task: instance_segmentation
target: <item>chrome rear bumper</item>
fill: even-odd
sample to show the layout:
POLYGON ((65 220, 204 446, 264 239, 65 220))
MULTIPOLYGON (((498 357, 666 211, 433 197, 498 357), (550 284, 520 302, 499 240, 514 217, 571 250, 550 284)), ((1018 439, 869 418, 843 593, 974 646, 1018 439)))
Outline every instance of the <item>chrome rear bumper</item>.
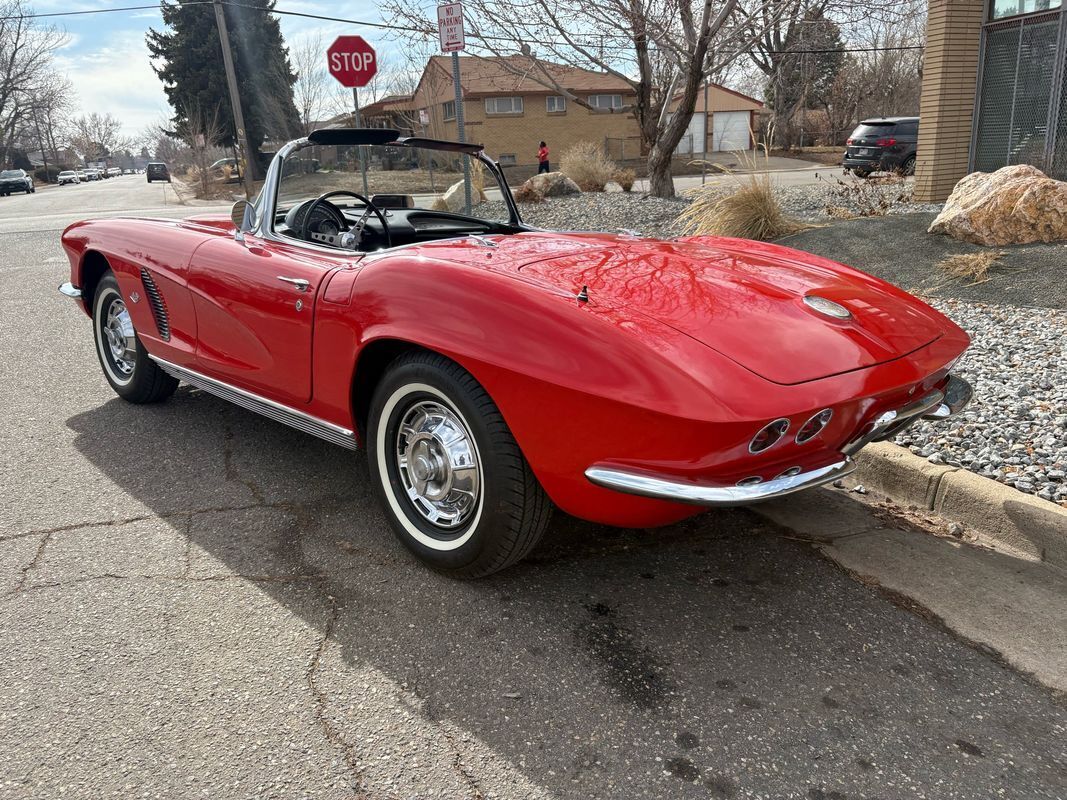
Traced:
POLYGON ((665 476, 638 470, 600 465, 590 466, 584 473, 587 479, 598 486, 629 494, 682 503, 709 506, 737 506, 768 500, 831 482, 854 471, 856 466, 851 457, 867 444, 889 438, 903 430, 918 419, 944 419, 958 413, 970 402, 973 393, 970 385, 961 378, 950 376, 943 390, 935 390, 901 408, 884 412, 865 426, 863 432, 841 448, 843 459, 832 464, 790 476, 782 476, 757 484, 723 486, 675 476, 665 476))
POLYGON ((670 478, 619 468, 593 465, 585 471, 585 476, 594 484, 625 493, 689 504, 708 506, 738 506, 767 500, 828 483, 853 472, 856 466, 850 458, 846 458, 829 465, 791 476, 784 476, 753 485, 741 486, 722 486, 674 477, 670 478))

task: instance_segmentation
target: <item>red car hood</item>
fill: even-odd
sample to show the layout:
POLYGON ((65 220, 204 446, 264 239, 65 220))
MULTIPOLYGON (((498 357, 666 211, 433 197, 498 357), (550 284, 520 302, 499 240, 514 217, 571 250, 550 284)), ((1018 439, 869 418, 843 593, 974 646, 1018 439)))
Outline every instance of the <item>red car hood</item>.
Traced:
POLYGON ((764 378, 778 384, 796 384, 883 363, 915 351, 941 336, 952 323, 927 305, 884 282, 860 272, 802 252, 749 241, 710 238, 664 241, 597 235, 548 238, 536 235, 503 238, 493 255, 497 266, 507 265, 565 291, 576 292, 587 285, 592 308, 599 302, 650 317, 695 339, 764 378), (802 300, 812 294, 839 303, 851 312, 851 318, 842 321, 815 311, 802 300))

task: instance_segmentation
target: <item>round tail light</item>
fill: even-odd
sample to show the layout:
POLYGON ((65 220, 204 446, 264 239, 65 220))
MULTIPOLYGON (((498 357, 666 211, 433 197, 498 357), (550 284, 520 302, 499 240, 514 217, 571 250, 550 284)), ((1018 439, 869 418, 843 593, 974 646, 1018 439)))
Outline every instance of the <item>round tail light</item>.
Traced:
POLYGON ((751 441, 749 447, 749 452, 755 454, 766 450, 778 442, 784 435, 787 431, 790 423, 787 419, 782 418, 773 421, 758 431, 751 441))
POLYGON ((832 417, 833 413, 831 409, 824 409, 811 417, 806 421, 796 435, 795 440, 797 444, 802 444, 812 439, 820 433, 829 422, 832 417))

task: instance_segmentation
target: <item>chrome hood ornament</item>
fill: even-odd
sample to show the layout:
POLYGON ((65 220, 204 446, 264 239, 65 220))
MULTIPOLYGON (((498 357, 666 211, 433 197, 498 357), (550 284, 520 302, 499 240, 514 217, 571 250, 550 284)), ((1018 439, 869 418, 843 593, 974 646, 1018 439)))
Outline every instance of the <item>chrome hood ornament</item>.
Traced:
POLYGON ((820 296, 814 295, 808 295, 803 298, 803 302, 809 307, 815 311, 824 315, 838 319, 848 319, 852 317, 851 312, 843 306, 835 302, 820 296))

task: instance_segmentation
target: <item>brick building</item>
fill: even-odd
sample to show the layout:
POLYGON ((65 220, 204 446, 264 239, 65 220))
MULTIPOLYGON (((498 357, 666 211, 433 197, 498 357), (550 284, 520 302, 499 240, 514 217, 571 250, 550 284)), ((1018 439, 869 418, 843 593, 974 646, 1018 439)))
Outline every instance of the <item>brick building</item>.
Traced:
MULTIPOLYGON (((635 100, 629 83, 610 74, 553 64, 543 65, 558 83, 573 94, 602 109, 619 109, 619 113, 594 112, 552 91, 528 76, 531 65, 526 57, 490 58, 464 56, 459 59, 466 137, 485 146, 487 152, 506 166, 536 166, 538 141, 546 140, 554 160, 572 144, 586 140, 604 146, 610 156, 619 160, 641 159, 639 127, 631 112, 621 110, 635 100)), ((451 57, 435 56, 429 59, 413 95, 389 96, 363 109, 364 124, 395 128, 406 133, 444 139, 458 138, 451 57)), ((698 92, 695 115, 679 147, 679 154, 687 156, 703 152, 705 135, 708 150, 749 148, 753 115, 762 105, 759 101, 710 83, 706 94, 709 113, 704 113, 705 91, 698 92)))
POLYGON ((943 200, 962 176, 974 170, 989 172, 1009 164, 1029 163, 1057 178, 1067 180, 1067 13, 1060 0, 930 0, 920 113, 921 119, 916 175, 916 198, 925 201, 943 200))

